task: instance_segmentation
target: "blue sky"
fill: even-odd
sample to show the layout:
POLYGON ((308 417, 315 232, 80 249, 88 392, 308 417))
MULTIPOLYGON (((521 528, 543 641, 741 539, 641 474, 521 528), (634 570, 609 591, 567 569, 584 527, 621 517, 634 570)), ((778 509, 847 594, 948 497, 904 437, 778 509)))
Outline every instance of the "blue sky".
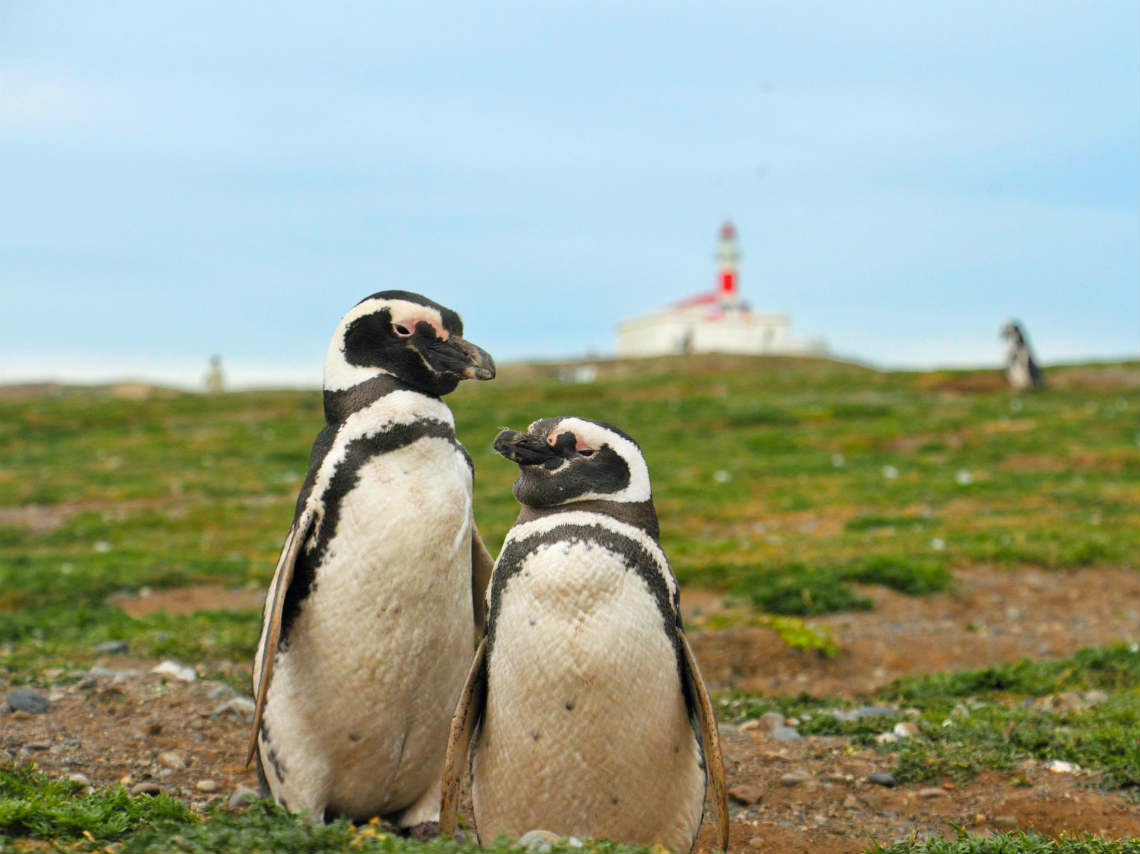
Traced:
POLYGON ((460 311, 470 337, 501 360, 613 352, 616 322, 711 286, 716 227, 730 216, 742 235, 742 289, 755 308, 788 312, 802 337, 825 337, 835 352, 884 365, 988 364, 1001 358, 998 329, 1010 317, 1021 318, 1044 361, 1137 355, 1140 344, 1140 17, 1136 2, 791 3, 173 3, 0 2, 0 382, 46 377, 89 380, 119 376, 197 383, 210 353, 221 352, 234 380, 317 384, 327 340, 343 311, 369 292, 394 287, 418 290, 460 311))

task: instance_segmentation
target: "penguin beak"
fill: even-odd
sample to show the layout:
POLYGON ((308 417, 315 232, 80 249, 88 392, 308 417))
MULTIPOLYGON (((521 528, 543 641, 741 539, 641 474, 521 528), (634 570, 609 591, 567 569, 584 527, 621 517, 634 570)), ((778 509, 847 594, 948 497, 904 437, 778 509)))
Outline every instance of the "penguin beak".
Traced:
POLYGON ((430 356, 433 368, 442 373, 449 373, 464 379, 473 379, 482 381, 494 379, 496 372, 494 360, 486 351, 456 335, 451 335, 446 341, 442 341, 432 348, 430 356))
POLYGON ((546 442, 538 437, 512 430, 503 430, 495 438, 493 444, 494 450, 506 458, 520 465, 539 465, 548 464, 554 461, 562 462, 560 454, 546 442))

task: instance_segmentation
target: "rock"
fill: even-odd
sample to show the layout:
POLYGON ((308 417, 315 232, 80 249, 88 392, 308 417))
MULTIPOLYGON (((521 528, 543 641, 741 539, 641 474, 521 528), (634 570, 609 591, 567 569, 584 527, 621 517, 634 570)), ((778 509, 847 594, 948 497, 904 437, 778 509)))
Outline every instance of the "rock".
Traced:
POLYGON ((841 772, 836 772, 832 771, 823 775, 824 780, 831 783, 848 783, 853 782, 854 779, 852 775, 841 772))
POLYGON ((68 775, 66 779, 72 782, 85 786, 90 786, 92 781, 83 773, 76 772, 68 775))
POLYGON ((187 682, 194 682, 197 678, 197 674, 193 668, 170 659, 168 659, 151 669, 151 673, 187 682))
POLYGON ((899 742, 899 737, 893 732, 884 732, 875 736, 876 743, 881 744, 887 744, 899 742))
POLYGON ((751 848, 759 850, 765 848, 766 844, 764 837, 758 836, 754 836, 749 839, 747 843, 751 848))
POLYGON ((32 714, 43 714, 48 711, 50 704, 48 698, 34 689, 24 687, 12 689, 7 695, 7 706, 12 712, 20 711, 32 714))
POLYGON ((248 787, 240 786, 235 789, 228 802, 229 808, 234 808, 250 804, 257 800, 259 796, 258 792, 248 787))
POLYGON ((1051 772, 1060 774, 1065 773, 1075 773, 1081 770, 1079 765, 1070 762, 1059 760, 1051 760, 1043 766, 1051 772))
MULTIPOLYGON (((758 719, 751 719, 742 723, 738 728, 740 732, 745 732, 760 728, 761 725, 758 719)), ((726 726, 721 724, 722 729, 726 726)))
POLYGON ((256 705, 253 700, 248 698, 235 696, 215 707, 210 714, 212 718, 222 714, 229 713, 239 716, 244 716, 251 719, 256 709, 256 705))
POLYGON ((783 714, 775 711, 771 711, 763 714, 758 720, 759 725, 762 730, 770 732, 779 727, 785 726, 785 718, 783 714))
POLYGON ((126 654, 129 650, 129 646, 127 642, 122 640, 114 640, 101 643, 94 646, 93 650, 98 653, 107 654, 126 654))
POLYGON ((1085 706, 1087 708, 1094 706, 1107 701, 1108 695, 1106 692, 1098 690, 1086 692, 1083 697, 1085 706))
POLYGON ((546 854, 551 851, 554 845, 560 841, 561 837, 549 831, 538 829, 532 829, 521 836, 517 841, 518 846, 536 854, 546 854))
POLYGON ((857 711, 859 718, 867 718, 893 716, 897 715, 898 711, 891 707, 874 705, 860 707, 857 711))
POLYGON ((800 770, 796 770, 782 775, 779 779, 781 785, 792 787, 800 785, 811 781, 812 777, 810 773, 800 770))
POLYGON ((1012 815, 1001 815, 993 817, 993 825, 1000 827, 1013 828, 1018 826, 1018 821, 1016 817, 1012 815))
POLYGON ((209 779, 198 780, 194 787, 198 791, 206 793, 214 793, 219 789, 219 785, 216 781, 209 779))
POLYGON ((894 735, 901 739, 913 736, 919 732, 918 727, 915 723, 908 721, 897 723, 892 731, 894 735))
POLYGON ((848 794, 843 801, 843 807, 850 810, 853 809, 859 809, 862 805, 856 796, 852 794, 848 794))
POLYGON ((917 796, 921 798, 933 798, 942 796, 946 793, 942 788, 936 787, 928 787, 917 790, 917 796))
POLYGON ((761 786, 753 784, 745 783, 728 788, 728 795, 735 800, 745 805, 752 805, 760 802, 763 795, 763 790, 761 786))
POLYGON ((51 741, 35 741, 27 742, 24 746, 25 749, 29 751, 35 751, 40 752, 49 750, 51 747, 51 741))
POLYGON ((130 790, 132 795, 156 795, 161 793, 161 787, 156 783, 152 781, 143 781, 133 786, 130 790))
POLYGON ((868 775, 867 780, 870 783, 887 787, 893 787, 898 784, 892 774, 883 772, 875 772, 868 775))
POLYGON ((188 763, 185 757, 180 753, 176 751, 166 751, 158 754, 156 758, 158 763, 169 769, 178 770, 186 768, 188 763))
POLYGON ((770 734, 770 737, 778 741, 788 743, 800 741, 802 737, 794 728, 782 725, 773 729, 770 734))

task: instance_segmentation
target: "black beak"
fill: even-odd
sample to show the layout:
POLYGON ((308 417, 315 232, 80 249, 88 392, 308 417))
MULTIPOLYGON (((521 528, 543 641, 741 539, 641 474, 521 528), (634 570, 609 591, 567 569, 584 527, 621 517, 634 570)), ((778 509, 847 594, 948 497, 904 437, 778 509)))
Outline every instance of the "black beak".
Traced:
POLYGON ((495 438, 493 445, 494 450, 506 458, 520 465, 541 465, 549 463, 555 460, 561 460, 561 455, 542 439, 528 434, 510 430, 503 430, 495 438))
POLYGON ((490 380, 495 377, 496 372, 493 358, 484 350, 457 335, 451 335, 446 341, 440 342, 433 348, 429 358, 437 370, 457 376, 463 379, 490 380))

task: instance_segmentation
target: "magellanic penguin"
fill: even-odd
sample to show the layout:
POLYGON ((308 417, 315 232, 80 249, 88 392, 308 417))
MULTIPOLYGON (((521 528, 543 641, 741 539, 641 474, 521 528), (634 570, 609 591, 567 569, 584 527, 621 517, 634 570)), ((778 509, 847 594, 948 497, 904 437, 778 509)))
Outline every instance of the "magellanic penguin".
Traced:
POLYGON ((365 298, 345 315, 330 341, 324 369, 325 425, 316 439, 291 526, 269 588, 252 676, 256 707, 249 757, 256 753, 264 792, 292 810, 308 809, 318 821, 338 815, 361 821, 379 815, 403 827, 430 831, 437 818, 448 724, 469 666, 491 562, 472 519, 472 461, 455 437, 453 414, 441 399, 466 378, 490 380, 496 372, 490 355, 463 339, 458 314, 418 294, 386 290, 365 298))
POLYGON ((513 491, 523 509, 507 537, 492 574, 487 625, 450 728, 440 832, 455 833, 458 796, 470 752, 475 825, 481 840, 504 834, 515 837, 536 828, 567 836, 606 838, 628 844, 662 844, 680 852, 692 849, 702 820, 707 782, 711 783, 719 845, 726 848, 728 828, 724 775, 715 714, 681 623, 678 585, 658 541, 658 525, 646 462, 635 440, 609 424, 565 416, 535 421, 525 434, 506 429, 495 438, 494 449, 521 467, 513 491))
POLYGON ((1041 388, 1045 385, 1045 377, 1033 356, 1023 327, 1017 321, 1010 321, 1002 327, 1001 334, 1007 344, 1007 361, 1006 372, 1009 383, 1015 390, 1023 391, 1041 388))

